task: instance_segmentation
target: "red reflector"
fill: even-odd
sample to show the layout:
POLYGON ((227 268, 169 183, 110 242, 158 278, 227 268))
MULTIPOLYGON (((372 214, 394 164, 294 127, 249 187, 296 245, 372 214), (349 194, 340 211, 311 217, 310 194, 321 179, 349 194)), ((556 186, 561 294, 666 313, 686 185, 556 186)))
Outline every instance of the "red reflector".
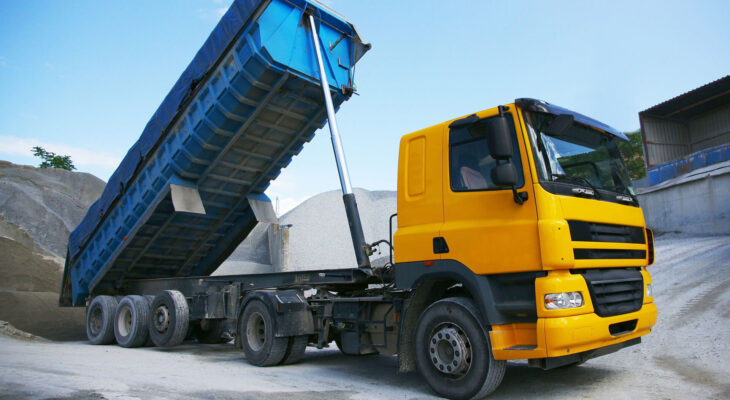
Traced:
POLYGON ((127 236, 124 236, 123 239, 125 242, 127 240, 127 236))
POLYGON ((430 266, 434 265, 434 261, 424 261, 424 265, 426 266, 430 266))

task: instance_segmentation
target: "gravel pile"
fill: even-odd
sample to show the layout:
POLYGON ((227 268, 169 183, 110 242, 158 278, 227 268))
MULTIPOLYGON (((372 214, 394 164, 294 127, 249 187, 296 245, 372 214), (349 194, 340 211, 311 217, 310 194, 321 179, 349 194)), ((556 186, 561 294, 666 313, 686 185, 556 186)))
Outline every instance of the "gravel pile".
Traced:
POLYGON ((70 231, 74 229, 83 218, 88 208, 101 194, 105 185, 103 181, 90 174, 54 169, 43 169, 13 164, 5 161, 0 161, 0 236, 6 237, 19 241, 29 248, 60 257, 65 257, 67 242, 70 231), (28 242, 28 238, 32 239, 33 243, 28 242))
MULTIPOLYGON (((356 266, 355 257, 340 189, 319 194, 310 198, 280 218, 280 225, 290 225, 290 269, 297 270, 352 268, 356 266)), ((396 212, 396 191, 370 191, 362 189, 354 189, 363 226, 366 241, 372 243, 381 239, 388 239, 389 231, 389 217, 396 212)), ((260 224, 232 254, 216 273, 252 273, 272 271, 268 255, 267 224, 260 224)), ((374 265, 383 264, 388 257, 389 253, 387 245, 380 245, 381 252, 372 256, 371 261, 374 265)), ((394 229, 398 222, 394 218, 394 229)))

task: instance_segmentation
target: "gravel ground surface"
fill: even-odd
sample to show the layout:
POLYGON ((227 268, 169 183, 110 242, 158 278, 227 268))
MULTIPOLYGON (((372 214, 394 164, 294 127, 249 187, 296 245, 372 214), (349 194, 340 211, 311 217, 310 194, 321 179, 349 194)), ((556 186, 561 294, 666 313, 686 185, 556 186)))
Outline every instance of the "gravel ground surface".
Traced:
MULTIPOLYGON (((301 363, 287 367, 259 368, 247 365, 241 352, 231 345, 199 345, 191 343, 172 349, 147 348, 125 349, 115 346, 92 346, 82 342, 46 342, 7 333, 0 335, 0 399, 290 399, 426 399, 435 398, 417 373, 398 374, 396 357, 378 356, 353 357, 341 355, 337 349, 309 349, 301 363)), ((635 399, 730 398, 730 289, 730 237, 689 238, 665 236, 657 239, 657 263, 651 267, 660 317, 653 333, 647 336, 642 344, 588 362, 581 366, 545 371, 528 368, 525 362, 510 363, 503 383, 490 398, 564 399, 569 398, 605 399, 635 399)))

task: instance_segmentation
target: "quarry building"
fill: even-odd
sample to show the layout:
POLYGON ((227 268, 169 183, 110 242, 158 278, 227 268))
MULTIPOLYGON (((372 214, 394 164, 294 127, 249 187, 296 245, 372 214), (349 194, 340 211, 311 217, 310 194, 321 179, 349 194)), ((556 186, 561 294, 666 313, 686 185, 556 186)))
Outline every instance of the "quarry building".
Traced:
POLYGON ((730 233, 730 75, 651 107, 639 113, 647 173, 647 177, 642 188, 636 192, 645 210, 647 225, 659 232, 676 232, 713 235, 730 233))

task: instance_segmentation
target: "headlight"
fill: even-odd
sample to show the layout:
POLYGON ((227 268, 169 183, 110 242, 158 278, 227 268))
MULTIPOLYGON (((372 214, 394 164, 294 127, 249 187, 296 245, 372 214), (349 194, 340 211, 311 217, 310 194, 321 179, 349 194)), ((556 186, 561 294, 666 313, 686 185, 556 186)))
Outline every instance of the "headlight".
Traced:
POLYGON ((653 291, 652 284, 647 284, 646 287, 646 297, 653 297, 653 291))
POLYGON ((580 292, 562 292, 564 293, 545 294, 544 300, 545 308, 549 310, 563 309, 580 307, 584 304, 582 296, 580 292))

